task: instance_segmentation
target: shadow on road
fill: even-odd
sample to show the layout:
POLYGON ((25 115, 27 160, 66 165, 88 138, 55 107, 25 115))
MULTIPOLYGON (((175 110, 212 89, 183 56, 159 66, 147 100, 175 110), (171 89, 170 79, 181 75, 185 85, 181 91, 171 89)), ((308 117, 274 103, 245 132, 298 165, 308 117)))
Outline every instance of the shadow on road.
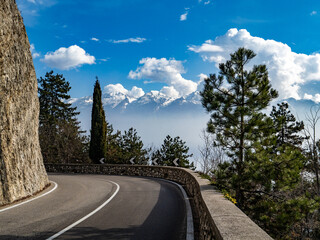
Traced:
MULTIPOLYGON (((141 226, 132 226, 125 228, 118 228, 102 229, 91 227, 81 227, 81 224, 77 227, 71 229, 56 239, 86 239, 103 240, 107 239, 128 240, 126 239, 135 240, 174 240, 185 239, 186 235, 186 213, 183 197, 179 189, 175 185, 161 181, 156 181, 161 185, 159 196, 157 202, 146 219, 141 226)), ((10 236, 2 236, 0 233, 0 239, 7 240, 18 239, 16 240, 45 239, 55 234, 56 233, 46 232, 41 234, 41 236, 28 237, 10 236)), ((135 201, 135 199, 131 197, 130 201, 135 201)), ((107 220, 108 216, 106 213, 105 217, 107 220)), ((152 179, 148 179, 147 181, 152 181, 152 179)))
MULTIPOLYGON (((176 186, 162 181, 157 181, 160 185, 160 191, 157 203, 141 226, 131 226, 128 228, 116 228, 101 230, 101 229, 85 227, 75 227, 64 234, 61 239, 96 239, 100 240, 104 239, 131 240, 174 240, 185 239, 186 235, 186 225, 185 206, 182 194, 176 186)), ((133 197, 130 201, 134 201, 133 197)), ((149 181, 153 179, 148 179, 149 181)))

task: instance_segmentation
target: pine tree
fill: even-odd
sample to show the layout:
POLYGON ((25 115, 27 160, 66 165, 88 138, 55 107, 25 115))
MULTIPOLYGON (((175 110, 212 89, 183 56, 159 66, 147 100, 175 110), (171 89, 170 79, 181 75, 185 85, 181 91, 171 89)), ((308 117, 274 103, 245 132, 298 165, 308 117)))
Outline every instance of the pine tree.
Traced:
POLYGON ((147 163, 147 156, 148 150, 144 149, 144 145, 142 141, 140 136, 137 135, 137 133, 136 129, 131 128, 127 131, 124 131, 124 133, 121 139, 120 147, 121 149, 121 163, 124 164, 131 164, 130 161, 133 157, 134 159, 135 164, 138 164, 143 165, 147 163))
POLYGON ((304 166, 305 160, 300 147, 303 139, 298 134, 303 128, 303 123, 296 121, 294 116, 289 112, 286 104, 278 104, 278 109, 274 107, 270 118, 261 112, 277 94, 271 87, 265 65, 254 66, 251 71, 246 71, 245 66, 255 55, 252 51, 241 48, 231 56, 231 60, 224 64, 220 64, 220 76, 212 75, 205 82, 205 89, 201 92, 203 105, 211 114, 211 118, 208 124, 208 130, 216 134, 217 139, 215 144, 224 148, 230 160, 220 164, 214 173, 217 186, 228 191, 231 195, 236 197, 237 205, 272 236, 277 239, 292 239, 295 234, 292 229, 306 218, 306 213, 312 214, 319 206, 319 199, 310 199, 307 191, 300 188, 302 181, 301 177, 304 166))
POLYGON ((175 160, 178 159, 176 162, 177 162, 179 167, 189 168, 194 169, 194 165, 192 161, 191 165, 188 158, 193 156, 193 154, 189 154, 189 147, 186 146, 186 142, 182 140, 181 140, 179 136, 172 138, 171 136, 167 135, 160 149, 156 150, 153 155, 152 158, 154 161, 156 158, 156 162, 160 165, 171 166, 176 166, 174 163, 175 160))
MULTIPOLYGON (((299 185, 301 182, 301 175, 304 165, 305 159, 299 148, 290 145, 284 144, 280 146, 274 152, 274 145, 264 146, 260 144, 255 144, 255 152, 249 156, 247 171, 245 174, 246 181, 245 186, 245 197, 246 201, 243 210, 271 235, 276 239, 293 239, 290 235, 293 226, 303 218, 306 210, 310 213, 314 212, 319 205, 317 201, 309 198, 306 193, 306 189, 299 191, 299 185)), ((274 135, 275 141, 278 136, 274 135)))
POLYGON ((296 120, 295 116, 290 112, 288 103, 284 102, 280 103, 282 104, 277 104, 277 109, 274 105, 270 116, 273 121, 276 134, 277 138, 277 142, 276 147, 278 147, 285 144, 288 145, 297 147, 301 147, 302 143, 305 138, 301 135, 301 131, 305 130, 304 129, 304 124, 301 120, 301 122, 297 121, 296 120))
POLYGON ((80 114, 76 111, 76 107, 71 107, 72 104, 66 102, 66 100, 70 99, 70 95, 67 93, 71 90, 70 83, 66 81, 62 74, 58 74, 54 75, 52 71, 46 73, 45 78, 39 77, 41 78, 37 80, 40 85, 38 89, 39 95, 40 109, 40 113, 39 117, 40 121, 40 125, 45 124, 50 124, 48 125, 56 124, 59 120, 72 121, 76 121, 76 116, 80 114))
POLYGON ((106 139, 107 137, 106 144, 106 162, 115 164, 120 163, 121 163, 122 159, 121 142, 122 137, 121 135, 121 131, 117 130, 114 134, 114 130, 112 124, 111 124, 106 121, 107 127, 106 139))
POLYGON ((71 89, 70 85, 63 76, 64 75, 58 74, 54 75, 52 70, 51 72, 46 73, 45 78, 38 79, 39 85, 38 91, 39 91, 40 112, 39 117, 39 137, 42 154, 45 162, 56 163, 87 162, 89 161, 87 150, 87 140, 85 135, 84 137, 84 131, 81 131, 76 116, 80 113, 76 112, 76 107, 71 107, 71 104, 66 101, 71 98, 68 93, 71 89))
POLYGON ((208 124, 208 131, 216 134, 217 138, 217 144, 223 147, 231 160, 230 167, 233 170, 231 187, 235 189, 237 202, 240 207, 244 204, 244 193, 243 184, 245 180, 244 175, 248 161, 247 156, 252 150, 252 142, 256 141, 264 135, 269 135, 270 128, 272 127, 266 116, 260 112, 267 107, 271 100, 278 96, 276 90, 272 89, 269 81, 267 69, 265 65, 255 65, 251 71, 247 71, 245 68, 249 61, 255 57, 255 53, 249 49, 239 48, 236 52, 230 55, 231 59, 226 62, 219 65, 220 75, 211 74, 209 78, 205 79, 205 83, 204 90, 200 93, 202 97, 202 104, 211 115, 211 118, 208 124))
POLYGON ((91 159, 94 163, 100 163, 100 159, 106 157, 106 140, 107 126, 105 118, 105 115, 102 103, 102 98, 101 100, 102 94, 100 84, 98 78, 96 78, 95 87, 94 85, 93 102, 92 108, 91 131, 91 137, 90 142, 89 155, 91 159))

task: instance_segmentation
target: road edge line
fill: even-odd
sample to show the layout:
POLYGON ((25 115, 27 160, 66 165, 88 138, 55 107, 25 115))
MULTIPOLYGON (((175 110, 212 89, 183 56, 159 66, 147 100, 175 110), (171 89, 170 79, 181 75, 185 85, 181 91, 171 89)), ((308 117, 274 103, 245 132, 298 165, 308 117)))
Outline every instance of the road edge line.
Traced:
POLYGON ((108 182, 110 182, 116 185, 117 187, 116 191, 113 193, 111 197, 107 199, 104 203, 88 214, 72 224, 68 226, 52 236, 46 239, 46 240, 50 240, 54 239, 58 237, 72 228, 79 224, 93 215, 99 211, 111 201, 116 195, 119 191, 120 190, 120 186, 116 183, 108 180, 108 182))
POLYGON ((179 184, 173 181, 168 180, 164 179, 160 179, 160 180, 171 183, 179 187, 179 188, 183 195, 185 201, 187 213, 187 225, 186 236, 186 240, 194 240, 194 231, 193 216, 191 207, 189 199, 186 193, 184 188, 179 184))
POLYGON ((49 194, 55 190, 57 189, 58 185, 56 182, 52 181, 49 181, 55 185, 54 188, 47 192, 41 195, 27 200, 20 203, 18 203, 14 205, 0 210, 0 212, 3 212, 11 209, 22 205, 28 203, 32 201, 40 198, 49 194))

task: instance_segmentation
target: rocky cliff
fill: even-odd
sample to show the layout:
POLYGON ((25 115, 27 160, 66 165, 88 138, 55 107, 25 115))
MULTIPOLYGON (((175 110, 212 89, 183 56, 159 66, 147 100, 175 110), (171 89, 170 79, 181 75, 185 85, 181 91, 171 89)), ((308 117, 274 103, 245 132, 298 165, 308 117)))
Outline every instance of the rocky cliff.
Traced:
POLYGON ((33 194, 43 189, 48 184, 48 180, 41 155, 38 137, 38 124, 39 104, 37 94, 37 82, 28 39, 22 18, 16 4, 15 0, 0 0, 0 205, 8 203, 33 194))

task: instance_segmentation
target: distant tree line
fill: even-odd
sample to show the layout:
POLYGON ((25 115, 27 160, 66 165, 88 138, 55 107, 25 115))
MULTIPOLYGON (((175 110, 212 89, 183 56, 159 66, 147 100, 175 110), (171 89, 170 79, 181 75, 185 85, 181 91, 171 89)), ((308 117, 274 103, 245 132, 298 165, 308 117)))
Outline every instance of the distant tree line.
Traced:
POLYGON ((271 86, 266 65, 255 65, 250 71, 247 66, 250 61, 255 57, 255 53, 249 49, 239 48, 226 63, 221 63, 219 67, 220 71, 218 75, 212 73, 205 81, 204 88, 201 93, 203 106, 211 116, 207 126, 207 133, 203 133, 204 146, 200 147, 201 165, 204 171, 213 178, 213 183, 224 192, 235 199, 236 204, 240 208, 275 239, 320 239, 320 204, 319 165, 320 142, 316 140, 315 135, 316 122, 320 119, 319 110, 310 112, 308 119, 310 127, 305 129, 304 123, 296 120, 295 116, 290 112, 288 103, 284 102, 273 107, 269 116, 263 111, 278 94, 271 86))
POLYGON ((106 119, 102 101, 102 93, 98 77, 94 86, 90 136, 88 136, 80 129, 80 123, 77 119, 79 113, 68 101, 70 98, 69 92, 71 88, 69 82, 60 74, 55 74, 51 70, 42 78, 38 79, 39 86, 38 90, 39 94, 40 109, 39 122, 39 138, 42 153, 45 163, 91 163, 100 164, 101 158, 105 163, 114 164, 131 164, 130 160, 134 161, 134 163, 143 165, 152 164, 175 166, 174 161, 179 158, 177 162, 180 167, 187 167, 194 168, 193 163, 189 163, 191 155, 185 142, 178 137, 172 138, 168 135, 159 149, 154 149, 145 147, 141 138, 138 134, 136 129, 131 128, 121 134, 121 131, 114 131, 113 127, 106 119))

